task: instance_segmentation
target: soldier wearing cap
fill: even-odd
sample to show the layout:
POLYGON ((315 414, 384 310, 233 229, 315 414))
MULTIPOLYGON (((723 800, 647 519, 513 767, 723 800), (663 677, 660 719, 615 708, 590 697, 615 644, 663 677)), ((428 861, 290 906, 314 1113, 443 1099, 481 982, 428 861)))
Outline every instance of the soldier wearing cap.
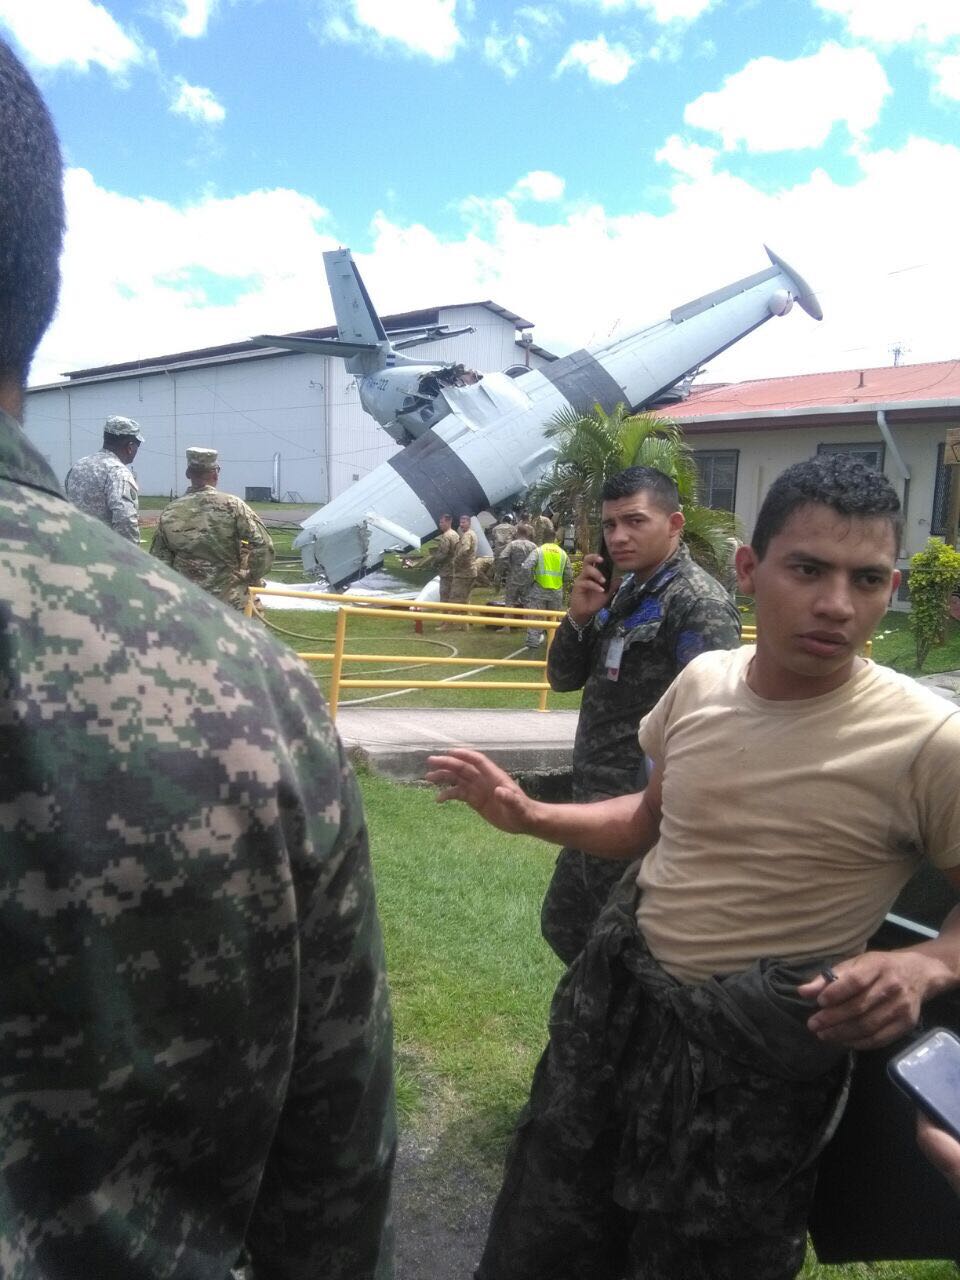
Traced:
POLYGON ((170 565, 235 609, 244 610, 250 585, 260 585, 274 558, 274 548, 267 530, 255 512, 238 497, 216 490, 220 470, 217 450, 195 446, 187 449, 187 476, 191 488, 185 496, 171 503, 161 514, 150 550, 153 555, 170 565))
POLYGON ((102 450, 78 460, 67 474, 65 482, 66 495, 80 510, 101 520, 123 537, 137 544, 140 540, 138 486, 130 467, 144 439, 139 425, 134 419, 113 414, 105 420, 102 450))

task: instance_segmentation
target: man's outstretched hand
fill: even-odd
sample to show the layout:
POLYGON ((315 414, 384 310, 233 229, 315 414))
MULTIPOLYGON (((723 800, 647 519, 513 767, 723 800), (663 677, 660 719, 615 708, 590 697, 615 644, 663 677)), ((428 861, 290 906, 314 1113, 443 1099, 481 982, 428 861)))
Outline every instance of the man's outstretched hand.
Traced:
POLYGON ((538 804, 528 797, 510 776, 479 751, 454 747, 448 754, 429 756, 426 780, 440 787, 437 801, 459 800, 467 804, 489 823, 508 833, 530 833, 538 804))

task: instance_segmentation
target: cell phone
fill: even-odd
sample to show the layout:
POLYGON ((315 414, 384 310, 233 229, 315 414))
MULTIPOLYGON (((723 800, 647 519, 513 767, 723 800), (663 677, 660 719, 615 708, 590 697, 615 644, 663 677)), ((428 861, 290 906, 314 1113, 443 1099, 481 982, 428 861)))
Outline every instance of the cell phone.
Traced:
POLYGON ((601 558, 601 562, 597 567, 604 576, 606 588, 610 587, 614 571, 614 566, 606 546, 604 534, 601 529, 598 553, 601 558))
POLYGON ((960 1140, 960 1038, 946 1028, 935 1028, 890 1059, 887 1066, 889 1078, 936 1124, 960 1140))

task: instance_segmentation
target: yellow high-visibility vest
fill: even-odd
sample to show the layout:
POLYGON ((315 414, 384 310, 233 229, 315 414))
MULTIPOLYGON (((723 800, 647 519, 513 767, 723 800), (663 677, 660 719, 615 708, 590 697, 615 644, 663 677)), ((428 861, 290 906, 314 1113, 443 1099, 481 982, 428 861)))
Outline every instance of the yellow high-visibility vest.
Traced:
POLYGON ((567 559, 566 553, 555 543, 544 543, 539 550, 534 576, 536 583, 544 589, 558 589, 562 587, 564 566, 567 559))

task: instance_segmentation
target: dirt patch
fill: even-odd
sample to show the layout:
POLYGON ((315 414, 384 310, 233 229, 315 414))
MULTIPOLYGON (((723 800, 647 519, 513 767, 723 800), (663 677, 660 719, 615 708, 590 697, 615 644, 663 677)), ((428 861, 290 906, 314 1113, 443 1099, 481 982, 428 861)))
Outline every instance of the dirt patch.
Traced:
POLYGON ((394 1179, 394 1218, 396 1238, 396 1261, 395 1280, 471 1280, 482 1251, 495 1192, 485 1179, 461 1160, 450 1162, 443 1153, 443 1140, 424 1139, 408 1132, 401 1136, 394 1179))

